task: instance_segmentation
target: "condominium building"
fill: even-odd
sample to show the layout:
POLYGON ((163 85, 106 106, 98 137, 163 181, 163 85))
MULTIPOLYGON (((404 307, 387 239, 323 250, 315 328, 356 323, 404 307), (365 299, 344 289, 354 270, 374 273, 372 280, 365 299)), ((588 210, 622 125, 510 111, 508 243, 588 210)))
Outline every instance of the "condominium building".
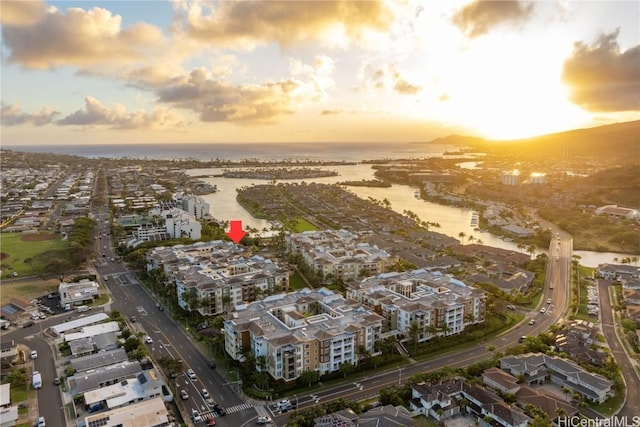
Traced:
POLYGON ((176 201, 179 207, 184 211, 192 215, 197 219, 201 219, 209 215, 210 211, 210 206, 202 197, 193 195, 186 195, 180 194, 176 196, 176 201))
POLYGON ((357 364, 360 356, 360 350, 365 350, 370 354, 374 353, 374 346, 381 336, 383 320, 381 316, 325 288, 313 290, 305 289, 296 292, 273 295, 258 301, 236 307, 234 311, 224 316, 225 351, 235 360, 242 361, 246 352, 253 354, 257 360, 263 360, 264 364, 257 363, 256 369, 266 370, 273 378, 288 381, 296 380, 304 371, 316 371, 321 375, 336 371, 345 363, 357 364))
POLYGON ((419 342, 424 342, 435 336, 447 336, 462 332, 467 326, 483 322, 485 318, 486 296, 484 291, 466 285, 460 281, 437 272, 431 272, 422 269, 406 272, 393 272, 377 275, 352 284, 347 289, 347 298, 360 302, 384 318, 384 333, 395 331, 407 339, 412 324, 417 324, 419 332, 417 338, 419 342))
POLYGON ((373 245, 359 241, 355 235, 345 230, 325 230, 323 231, 310 231, 286 236, 285 240, 288 253, 293 255, 300 256, 301 262, 311 269, 324 283, 336 280, 345 282, 385 272, 398 262, 399 258, 373 245))
POLYGON ((518 170, 512 170, 501 173, 500 178, 502 184, 506 185, 515 186, 519 185, 520 181, 520 171, 518 170))
POLYGON ((253 301, 263 294, 286 291, 289 283, 289 273, 270 260, 257 256, 251 258, 237 257, 218 262, 203 263, 175 272, 172 276, 177 291, 178 303, 184 310, 196 310, 201 314, 206 316, 219 314, 245 302, 253 301))

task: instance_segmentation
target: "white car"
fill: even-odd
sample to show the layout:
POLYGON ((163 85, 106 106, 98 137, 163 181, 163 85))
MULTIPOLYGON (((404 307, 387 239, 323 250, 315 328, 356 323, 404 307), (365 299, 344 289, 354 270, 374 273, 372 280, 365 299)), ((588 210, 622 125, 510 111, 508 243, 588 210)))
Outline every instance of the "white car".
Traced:
POLYGON ((189 399, 189 395, 186 389, 181 389, 180 393, 182 400, 186 400, 189 399))
POLYGON ((186 373, 188 377, 192 380, 195 380, 197 378, 195 373, 192 369, 188 369, 186 373))
POLYGON ((204 388, 202 390, 201 388, 201 393, 202 397, 206 399, 210 397, 210 395, 208 391, 204 388))
POLYGON ((546 308, 544 307, 543 306, 540 310, 540 313, 544 313, 546 312, 546 308))
POLYGON ((38 418, 37 427, 46 427, 46 422, 44 417, 42 416, 41 416, 38 418))
POLYGON ((36 359, 38 358, 38 354, 36 350, 32 350, 30 354, 30 358, 32 359, 36 359))
POLYGON ((197 423, 202 421, 202 418, 198 411, 196 409, 192 409, 192 413, 191 416, 194 423, 197 423))
POLYGON ((272 421, 272 419, 268 416, 258 416, 257 419, 257 424, 270 424, 272 421))
POLYGON ((551 304, 552 302, 551 298, 548 298, 547 300, 547 304, 551 304))
POLYGON ((153 339, 149 336, 148 335, 145 339, 145 341, 147 344, 151 344, 153 343, 153 339))

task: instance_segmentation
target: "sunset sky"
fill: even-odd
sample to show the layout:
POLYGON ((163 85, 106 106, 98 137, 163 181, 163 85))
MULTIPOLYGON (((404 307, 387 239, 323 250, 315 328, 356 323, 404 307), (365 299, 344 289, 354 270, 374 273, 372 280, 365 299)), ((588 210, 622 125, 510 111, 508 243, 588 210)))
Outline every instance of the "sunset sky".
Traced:
POLYGON ((524 137, 577 128, 640 119, 640 1, 465 1, 443 0, 337 1, 67 1, 3 0, 0 4, 2 56, 2 145, 200 142, 427 141, 454 133, 500 139, 524 137))

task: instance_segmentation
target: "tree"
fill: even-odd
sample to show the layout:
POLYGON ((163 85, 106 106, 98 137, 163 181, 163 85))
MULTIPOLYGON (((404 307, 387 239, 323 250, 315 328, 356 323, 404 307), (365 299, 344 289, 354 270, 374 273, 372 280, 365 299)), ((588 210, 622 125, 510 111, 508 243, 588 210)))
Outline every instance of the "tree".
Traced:
POLYGON ((414 352, 417 351, 421 330, 419 325, 417 321, 412 321, 409 326, 409 330, 407 332, 409 338, 412 343, 414 348, 414 352))
POLYGON ((350 362, 343 362, 339 367, 340 372, 343 373, 344 377, 345 378, 349 375, 354 372, 355 368, 355 366, 350 362))
POLYGON ((319 372, 314 370, 305 370, 307 371, 303 371, 300 375, 299 380, 302 383, 308 384, 309 389, 313 383, 314 384, 318 382, 320 377, 319 372))

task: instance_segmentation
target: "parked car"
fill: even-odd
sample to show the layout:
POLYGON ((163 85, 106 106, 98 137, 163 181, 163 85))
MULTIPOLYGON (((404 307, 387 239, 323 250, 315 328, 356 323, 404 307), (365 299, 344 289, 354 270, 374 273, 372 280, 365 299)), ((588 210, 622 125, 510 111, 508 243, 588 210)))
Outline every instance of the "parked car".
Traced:
POLYGON ((55 385, 59 385, 61 384, 61 380, 60 377, 55 377, 53 381, 54 386, 55 385))

